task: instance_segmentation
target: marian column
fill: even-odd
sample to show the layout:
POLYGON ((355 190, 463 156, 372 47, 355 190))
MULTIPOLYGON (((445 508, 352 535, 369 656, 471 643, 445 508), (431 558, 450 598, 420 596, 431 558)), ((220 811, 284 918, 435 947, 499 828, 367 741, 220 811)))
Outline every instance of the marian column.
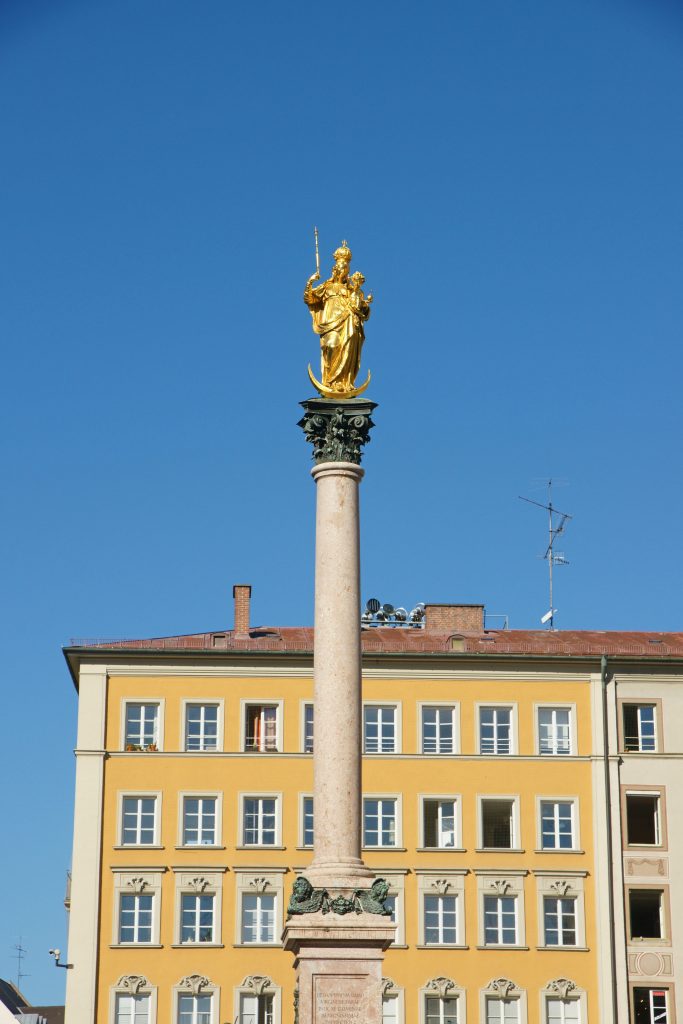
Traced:
POLYGON ((298 1024, 382 1024, 381 984, 383 955, 396 933, 384 904, 388 888, 382 879, 375 879, 361 858, 362 808, 361 783, 362 726, 361 715, 361 642, 359 532, 359 485, 364 473, 360 465, 363 444, 368 443, 375 403, 359 396, 369 385, 370 373, 362 386, 354 387, 372 295, 364 296, 362 273, 349 274, 351 253, 345 242, 334 254, 335 263, 330 279, 314 288, 320 269, 308 281, 303 297, 312 314, 314 331, 320 336, 322 380, 318 382, 309 365, 309 376, 322 397, 302 402, 305 412, 300 424, 313 447, 316 511, 314 686, 314 858, 306 874, 295 881, 283 938, 284 946, 296 955, 298 1024))

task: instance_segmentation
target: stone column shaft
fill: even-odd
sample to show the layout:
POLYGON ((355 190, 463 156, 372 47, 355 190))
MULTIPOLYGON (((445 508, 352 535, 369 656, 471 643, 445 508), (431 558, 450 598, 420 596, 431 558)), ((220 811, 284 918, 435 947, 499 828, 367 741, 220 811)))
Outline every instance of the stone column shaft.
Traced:
POLYGON ((361 669, 360 636, 359 484, 364 474, 359 465, 346 462, 323 462, 313 468, 312 473, 317 485, 316 522, 314 690, 314 858, 308 875, 313 880, 343 885, 346 877, 372 874, 363 865, 361 857, 361 669))

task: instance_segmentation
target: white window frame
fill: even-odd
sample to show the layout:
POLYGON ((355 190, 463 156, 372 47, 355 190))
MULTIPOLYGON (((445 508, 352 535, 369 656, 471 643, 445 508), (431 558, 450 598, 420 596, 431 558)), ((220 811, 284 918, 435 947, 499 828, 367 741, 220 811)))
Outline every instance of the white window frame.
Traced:
POLYGON ((419 914, 418 931, 418 948, 432 949, 439 948, 466 949, 465 890, 465 877, 468 869, 431 869, 416 869, 418 884, 419 914), (425 898, 436 896, 454 897, 456 901, 456 941, 452 943, 427 943, 425 923, 425 898))
MULTIPOLYGON (((305 849, 309 850, 313 849, 313 844, 305 844, 305 804, 307 800, 315 801, 312 793, 299 793, 299 810, 298 821, 299 825, 298 844, 298 849, 305 849)), ((315 812, 313 803, 313 829, 315 829, 315 812)))
POLYGON ((477 795, 477 852, 487 852, 491 850, 498 852, 525 852, 521 847, 520 806, 520 794, 498 794, 488 793, 477 795), (483 842, 484 835, 483 814, 484 803, 493 801, 507 801, 512 803, 512 845, 508 847, 484 847, 483 842))
MULTIPOLYGON (((418 990, 418 1018, 419 1024, 427 1024, 426 1002, 427 998, 450 999, 457 999, 458 1024, 467 1024, 467 1010, 466 989, 451 978, 440 975, 430 980, 418 990)), ((428 949, 435 949, 431 945, 428 949)))
POLYGON ((423 756, 443 758, 459 755, 461 751, 460 736, 460 702, 445 701, 418 701, 417 728, 418 732, 417 739, 417 749, 423 756), (452 711, 453 735, 453 753, 441 752, 426 752, 424 748, 424 734, 423 730, 424 724, 424 711, 432 709, 446 709, 452 711))
POLYGON ((284 700, 264 697, 252 697, 240 699, 240 751, 245 754, 257 756, 282 754, 283 750, 284 724, 284 700), (246 732, 247 708, 255 706, 268 707, 276 707, 276 745, 275 750, 258 750, 248 749, 246 745, 246 732))
POLYGON ((283 921, 285 900, 284 885, 284 876, 288 869, 267 867, 250 869, 235 869, 236 898, 235 902, 234 945, 243 948, 282 948, 280 938, 284 925, 283 921), (274 918, 274 943, 243 943, 242 935, 243 895, 271 895, 275 897, 274 918))
POLYGON ((308 753, 312 755, 313 751, 306 751, 306 722, 307 708, 313 709, 313 744, 315 735, 315 716, 314 703, 311 699, 300 700, 300 751, 303 753, 308 753))
POLYGON ((111 942, 112 946, 153 948, 160 946, 160 928, 162 885, 162 875, 166 868, 160 867, 135 869, 112 867, 113 877, 113 898, 112 935, 111 942), (119 941, 120 927, 121 896, 138 893, 152 896, 152 936, 149 943, 131 943, 119 941))
POLYGON ((658 705, 656 701, 641 700, 624 697, 621 701, 620 707, 623 744, 624 752, 631 754, 654 754, 660 752, 660 733, 658 719, 658 705), (626 736, 625 711, 627 706, 637 708, 638 749, 629 751, 626 746, 626 736), (642 743, 643 739, 642 725, 640 711, 644 708, 651 708, 653 713, 654 745, 653 749, 643 749, 642 743))
POLYGON ((536 853, 551 854, 563 854, 581 852, 580 831, 580 810, 579 797, 575 795, 540 795, 535 796, 536 812, 536 853), (570 804, 572 816, 572 847, 543 847, 542 804, 557 804, 559 803, 570 804))
POLYGON ((180 996, 185 995, 211 995, 211 1024, 218 1024, 220 1017, 220 986, 214 984, 207 978, 198 974, 192 974, 181 979, 173 988, 173 1013, 172 1024, 178 1024, 180 996))
POLYGON ((537 899, 538 949, 573 951, 586 951, 585 917, 585 902, 584 881, 587 876, 587 871, 554 871, 534 868, 533 873, 536 884, 537 899), (557 898, 571 898, 575 899, 576 945, 545 945, 544 897, 557 898))
POLYGON ((518 755, 518 703, 513 701, 483 701, 475 703, 476 744, 475 748, 479 756, 487 758, 507 757, 518 755), (510 753, 486 753, 482 752, 481 735, 481 711, 490 709, 510 709, 510 753))
POLYGON ((474 868, 477 879, 478 899, 478 949, 507 949, 512 950, 526 947, 526 930, 524 888, 524 880, 528 873, 526 869, 482 869, 474 868), (483 899, 487 896, 515 897, 516 931, 516 944, 487 944, 485 940, 485 904, 483 899))
MULTIPOLYGON (((362 817, 361 824, 363 849, 371 851, 374 850, 400 850, 403 848, 402 837, 402 794, 398 793, 383 793, 379 794, 373 793, 363 793, 362 798, 362 817), (385 845, 381 844, 366 846, 365 841, 365 800, 393 801, 395 805, 395 834, 396 842, 392 845, 385 845)), ((381 828, 377 833, 381 835, 381 828)))
POLYGON ((282 990, 280 986, 274 983, 270 977, 256 974, 246 976, 240 985, 233 988, 233 1020, 242 1022, 242 998, 246 996, 257 997, 261 995, 273 996, 273 1024, 281 1024, 282 1010, 282 990))
POLYGON ((162 798, 162 791, 127 790, 129 791, 117 791, 117 844, 115 848, 120 849, 159 849, 164 848, 161 844, 162 798), (124 844, 123 839, 124 830, 123 821, 123 815, 124 799, 155 799, 154 824, 154 842, 150 844, 134 844, 128 843, 124 844))
POLYGON ((210 697, 198 698, 184 698, 181 702, 180 735, 182 739, 182 751, 192 755, 212 754, 224 752, 224 727, 225 703, 223 698, 210 697), (187 715, 190 706, 208 706, 208 705, 217 707, 217 736, 215 749, 188 750, 187 715))
POLYGON ((388 895, 394 898, 396 914, 396 932, 392 948, 398 948, 405 947, 405 877, 408 872, 406 868, 390 868, 377 869, 377 876, 385 879, 389 887, 388 895))
POLYGON ((155 1024, 157 1017, 157 986, 151 985, 146 977, 139 974, 122 975, 114 985, 110 986, 109 993, 109 1024, 117 1024, 116 1007, 118 996, 145 995, 149 997, 149 1024, 155 1024))
MULTIPOLYGON (((480 990, 479 997, 479 1003, 480 1021, 484 1024, 488 1021, 487 1008, 487 1001, 492 1000, 503 1001, 502 989, 506 990, 508 999, 517 1001, 519 1010, 518 1017, 519 1024, 527 1024, 527 998, 526 991, 520 988, 507 978, 493 978, 486 987, 480 990)), ((494 947, 498 948, 514 948, 512 947, 494 947)))
POLYGON ((653 997, 655 990, 664 992, 666 1005, 665 1009, 667 1020, 667 1024, 674 1024, 675 1018, 675 1004, 674 991, 672 982, 667 981, 659 985, 654 984, 653 981, 644 980, 643 982, 633 980, 629 986, 629 1007, 632 1013, 634 1013, 635 989, 646 989, 649 993, 649 1008, 651 1021, 657 1020, 654 1016, 653 997))
POLYGON ((175 874, 175 920, 173 948, 190 949, 198 949, 222 947, 222 903, 223 875, 227 868, 213 866, 207 869, 201 867, 191 868, 172 868, 175 874), (182 918, 181 911, 183 895, 213 895, 213 940, 209 942, 181 942, 182 918))
MULTIPOLYGON (((378 757, 389 757, 402 752, 402 706, 401 702, 369 700, 363 700, 362 705, 362 738, 363 756, 378 757), (372 708, 383 710, 393 710, 394 726, 394 742, 392 751, 367 751, 366 746, 366 712, 372 708)), ((381 736, 378 736, 378 741, 381 742, 381 736)))
POLYGON ((587 1007, 587 992, 572 980, 565 976, 549 982, 540 993, 540 1021, 544 1024, 548 1024, 548 1000, 553 999, 559 999, 563 1002, 573 1002, 579 1004, 579 1024, 587 1024, 588 1020, 587 1007))
POLYGON ((396 1005, 396 1011, 395 1018, 396 1024, 404 1024, 405 1019, 404 998, 404 992, 402 988, 397 987, 391 978, 382 978, 382 1024, 384 1024, 384 1007, 386 1002, 393 1001, 396 1005))
POLYGON ((262 849, 266 850, 283 849, 282 842, 282 792, 263 792, 245 791, 238 794, 239 803, 237 849, 262 849), (246 844, 244 840, 245 810, 245 802, 248 798, 258 800, 275 799, 275 844, 246 844))
MULTIPOLYGON (((164 751, 165 699, 161 697, 144 696, 146 697, 126 697, 121 699, 120 726, 120 750, 126 753, 126 726, 128 705, 154 705, 158 708, 156 729, 157 733, 156 747, 159 752, 164 751)), ((130 751, 127 753, 153 753, 149 751, 130 751)))
POLYGON ((667 848, 665 836, 663 810, 664 792, 663 788, 650 790, 646 788, 636 790, 626 784, 623 788, 624 804, 624 850, 663 850, 667 848), (628 797, 638 798, 643 797, 656 800, 655 829, 657 842, 649 844, 630 842, 628 832, 628 797))
POLYGON ((563 758, 576 756, 578 751, 577 742, 577 719, 576 704, 569 702, 534 702, 534 728, 535 750, 537 755, 546 758, 556 757, 563 758), (540 711, 553 711, 560 710, 569 712, 569 741, 570 749, 568 753, 541 753, 540 711))
POLYGON ((201 790, 195 791, 189 791, 185 790, 178 793, 178 824, 177 849, 224 849, 222 842, 222 792, 201 790), (187 799, 207 800, 212 799, 216 801, 215 808, 215 840, 213 844, 197 843, 184 843, 185 821, 185 803, 187 799))
POLYGON ((277 892, 266 889, 252 892, 242 891, 241 899, 240 944, 246 946, 272 946, 279 945, 276 940, 278 935, 278 896, 277 892), (272 938, 265 940, 258 938, 249 942, 245 937, 245 904, 246 900, 257 900, 257 934, 261 930, 263 923, 261 919, 264 913, 263 900, 272 901, 272 938))
POLYGON ((418 796, 419 850, 438 850, 442 852, 463 852, 462 841, 462 799, 460 794, 443 794, 421 793, 418 796), (427 847, 425 840, 425 804, 430 801, 454 801, 454 810, 455 846, 449 846, 427 847))

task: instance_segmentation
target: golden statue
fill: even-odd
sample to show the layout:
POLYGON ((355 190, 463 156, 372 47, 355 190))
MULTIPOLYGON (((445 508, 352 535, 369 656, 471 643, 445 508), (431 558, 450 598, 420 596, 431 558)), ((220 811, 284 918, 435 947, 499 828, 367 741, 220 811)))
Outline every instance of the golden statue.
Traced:
POLYGON ((335 263, 330 278, 315 288, 312 283, 320 278, 317 229, 315 233, 317 270, 307 281, 303 297, 311 313, 314 332, 320 336, 322 381, 316 380, 309 363, 308 370, 311 381, 323 397, 345 399, 353 398, 367 388, 371 376, 369 372, 366 381, 359 387, 354 386, 360 367, 361 351, 364 340, 364 323, 368 318, 373 297, 370 293, 366 298, 362 288, 365 278, 359 271, 348 276, 352 254, 345 240, 333 255, 335 263))

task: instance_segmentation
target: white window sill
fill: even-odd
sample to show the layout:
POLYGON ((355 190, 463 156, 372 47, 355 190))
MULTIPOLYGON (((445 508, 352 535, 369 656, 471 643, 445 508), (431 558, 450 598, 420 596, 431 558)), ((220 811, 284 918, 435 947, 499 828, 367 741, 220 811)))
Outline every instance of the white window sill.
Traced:
POLYGON ((224 948, 223 943, 209 942, 187 942, 183 943, 173 943, 170 948, 177 949, 200 948, 224 948))
POLYGON ((306 851, 313 852, 314 847, 312 846, 314 845, 306 845, 304 846, 297 846, 295 849, 298 851, 306 851))
POLYGON ((436 853, 458 853, 467 852, 465 847, 417 847, 415 852, 436 853))
POLYGON ((520 950, 527 951, 531 948, 525 945, 513 944, 490 944, 486 945, 477 945, 476 950, 492 950, 496 951, 507 950, 520 950))
POLYGON ((585 952, 590 951, 589 947, 573 945, 546 945, 544 946, 539 946, 535 947, 537 951, 563 951, 561 952, 572 951, 585 952))
POLYGON ((362 848, 363 852, 373 852, 377 851, 382 852, 407 852, 407 848, 403 847, 395 846, 363 846, 362 848))
MULTIPOLYGON (((254 844, 252 845, 239 845, 234 848, 237 850, 243 850, 247 851, 252 850, 284 850, 288 848, 282 845, 262 844, 254 844)), ((196 847, 192 849, 197 849, 196 847)))
POLYGON ((155 943, 127 942, 122 942, 120 943, 113 943, 108 945, 110 949, 124 948, 147 949, 158 949, 163 948, 163 944, 155 943))
POLYGON ((115 850, 162 850, 166 848, 162 845, 154 844, 128 844, 124 845, 116 845, 112 848, 115 850))
POLYGON ((572 848, 536 848, 533 853, 540 854, 585 854, 584 849, 572 848))
MULTIPOLYGON (((456 943, 431 943, 429 944, 417 944, 415 948, 420 949, 427 949, 431 950, 443 948, 448 949, 461 949, 465 950, 470 948, 468 945, 456 943)), ((394 948, 393 946, 389 948, 394 948)))
POLYGON ((526 853, 525 849, 518 848, 491 847, 493 848, 475 848, 475 853, 491 853, 500 854, 504 853, 521 854, 526 853))
POLYGON ((224 850, 227 848, 221 845, 205 844, 188 844, 184 845, 177 845, 173 848, 177 850, 193 851, 202 850, 214 851, 219 850, 224 850))
POLYGON ((282 949, 282 944, 277 942, 267 943, 251 943, 243 942, 241 943, 233 943, 233 948, 239 949, 248 948, 273 948, 282 949))

